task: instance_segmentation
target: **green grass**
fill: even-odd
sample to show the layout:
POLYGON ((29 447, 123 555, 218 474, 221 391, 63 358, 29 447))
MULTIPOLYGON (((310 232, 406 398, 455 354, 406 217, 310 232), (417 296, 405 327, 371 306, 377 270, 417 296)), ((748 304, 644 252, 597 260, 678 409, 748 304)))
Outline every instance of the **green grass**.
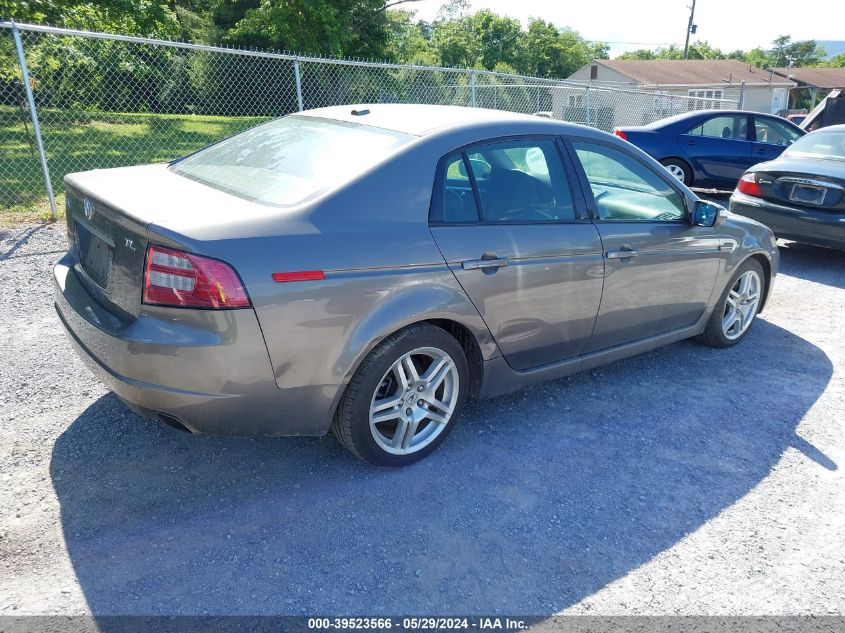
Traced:
MULTIPOLYGON (((50 109, 40 109, 39 115, 51 178, 57 199, 57 207, 61 213, 64 207, 62 179, 68 173, 93 169, 167 161, 188 153, 266 120, 260 117, 221 117, 217 116, 114 113, 96 113, 50 109)), ((49 217, 50 210, 40 166, 31 123, 27 115, 25 126, 20 109, 0 105, 0 223, 15 223, 49 217)))

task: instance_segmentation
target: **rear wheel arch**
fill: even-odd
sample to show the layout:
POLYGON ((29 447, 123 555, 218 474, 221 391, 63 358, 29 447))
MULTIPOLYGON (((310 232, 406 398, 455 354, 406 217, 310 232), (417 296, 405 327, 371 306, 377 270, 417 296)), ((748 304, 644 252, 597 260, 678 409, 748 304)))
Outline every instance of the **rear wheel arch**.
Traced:
MULTIPOLYGON (((460 321, 450 318, 427 317, 409 321, 370 341, 369 345, 359 355, 353 364, 349 367, 343 388, 338 391, 342 393, 351 378, 366 359, 382 341, 403 331, 420 324, 430 324, 442 329, 455 338, 466 354, 471 376, 469 393, 470 397, 476 396, 480 388, 483 371, 484 355, 478 337, 468 325, 460 321)), ((332 413, 337 404, 335 401, 332 413)))
POLYGON ((466 356, 470 375, 469 392, 470 399, 474 399, 480 391, 483 376, 484 360, 479 343, 474 333, 462 323, 451 319, 429 319, 420 322, 430 323, 445 330, 455 338, 463 349, 466 356))
POLYGON ((351 379, 365 360, 382 341, 416 325, 423 324, 430 324, 444 330, 456 340, 463 350, 466 356, 470 377, 469 382, 468 397, 472 399, 478 396, 481 388, 485 355, 483 350, 487 348, 488 352, 491 345, 495 347, 492 337, 486 342, 479 339, 479 335, 468 323, 446 317, 429 317, 404 322, 401 325, 372 338, 369 343, 358 355, 348 368, 345 379, 334 397, 327 421, 330 422, 334 416, 351 379))
POLYGON ((401 466, 422 458, 436 448, 445 438, 457 422, 471 387, 470 364, 464 345, 472 349, 471 333, 456 322, 436 324, 424 319, 406 325, 380 340, 363 358, 349 382, 341 389, 331 417, 331 429, 343 445, 359 458, 377 466, 401 466), (439 370, 429 379, 415 360, 407 361, 413 353, 413 357, 432 356, 435 360, 451 358, 453 362, 444 366, 454 377, 452 384, 442 382, 444 378, 437 378, 439 370), (416 363, 419 375, 403 370, 401 378, 397 378, 390 365, 407 367, 406 362, 416 363), (388 376, 394 376, 393 387, 384 395, 379 395, 381 386, 390 387, 388 376), (414 449, 413 440, 425 434, 429 435, 414 449), (383 398, 377 409, 372 409, 375 397, 383 398), (400 433, 401 448, 395 443, 396 433, 400 433), (401 410, 407 406, 407 420, 401 410), (442 394, 434 389, 446 389, 442 394), (402 400, 406 395, 414 400, 402 400), (382 419, 374 422, 374 415, 382 419), (400 397, 397 405, 396 392, 400 397))

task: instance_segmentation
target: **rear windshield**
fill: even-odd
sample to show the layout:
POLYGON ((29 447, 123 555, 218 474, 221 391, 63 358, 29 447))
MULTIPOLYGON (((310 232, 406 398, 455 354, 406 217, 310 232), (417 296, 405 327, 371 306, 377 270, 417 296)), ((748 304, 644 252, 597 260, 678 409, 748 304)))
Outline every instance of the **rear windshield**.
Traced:
POLYGON ((407 134, 363 125, 303 116, 288 116, 253 128, 172 163, 170 169, 181 175, 247 199, 267 204, 286 206, 297 204, 342 184, 362 173, 414 138, 407 134))
POLYGON ((784 152, 784 156, 821 158, 845 160, 845 132, 839 131, 819 131, 806 135, 799 139, 784 152))

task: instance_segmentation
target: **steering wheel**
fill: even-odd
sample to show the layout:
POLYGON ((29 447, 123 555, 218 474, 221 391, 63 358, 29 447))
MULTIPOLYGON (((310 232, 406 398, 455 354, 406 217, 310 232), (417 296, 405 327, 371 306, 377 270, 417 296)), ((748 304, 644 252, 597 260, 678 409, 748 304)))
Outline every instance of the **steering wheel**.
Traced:
POLYGON ((539 215, 550 221, 555 221, 557 218, 546 212, 540 209, 534 209, 529 207, 529 208, 516 209, 508 213, 500 219, 505 221, 525 219, 530 220, 536 219, 536 216, 539 215))

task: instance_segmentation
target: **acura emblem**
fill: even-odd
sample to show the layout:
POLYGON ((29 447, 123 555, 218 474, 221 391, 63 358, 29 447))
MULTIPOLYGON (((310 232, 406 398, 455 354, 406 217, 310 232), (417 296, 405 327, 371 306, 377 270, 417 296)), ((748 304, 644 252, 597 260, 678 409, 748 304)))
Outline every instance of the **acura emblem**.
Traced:
POLYGON ((86 197, 83 203, 83 208, 86 219, 91 220, 94 212, 93 205, 91 201, 86 197))

